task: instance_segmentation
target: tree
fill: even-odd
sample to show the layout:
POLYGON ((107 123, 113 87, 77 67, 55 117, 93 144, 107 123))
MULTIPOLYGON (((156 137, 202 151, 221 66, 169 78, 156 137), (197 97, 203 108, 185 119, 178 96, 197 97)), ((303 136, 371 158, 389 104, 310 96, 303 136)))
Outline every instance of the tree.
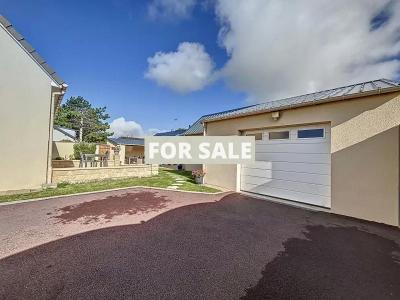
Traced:
POLYGON ((92 106, 87 100, 80 96, 77 97, 71 97, 61 106, 57 112, 54 124, 72 129, 76 131, 80 142, 84 141, 90 143, 105 142, 108 136, 113 134, 107 130, 111 127, 106 121, 110 117, 106 112, 106 107, 101 107, 97 108, 92 106))

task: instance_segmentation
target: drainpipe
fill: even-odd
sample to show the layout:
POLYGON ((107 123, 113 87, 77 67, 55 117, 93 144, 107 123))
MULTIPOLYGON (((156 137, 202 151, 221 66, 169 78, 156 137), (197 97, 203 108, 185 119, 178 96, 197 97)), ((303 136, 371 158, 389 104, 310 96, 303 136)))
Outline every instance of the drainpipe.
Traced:
POLYGON ((55 101, 61 100, 66 91, 67 86, 63 84, 59 92, 51 92, 50 115, 48 135, 47 157, 46 179, 46 186, 47 186, 51 185, 52 181, 52 155, 53 131, 54 119, 55 107, 57 102, 55 101))
MULTIPOLYGON (((203 178, 203 183, 207 182, 206 181, 207 175, 206 165, 204 164, 202 164, 202 170, 206 173, 204 177, 203 178)), ((206 136, 207 134, 207 123, 203 122, 202 121, 203 129, 203 136, 206 136)))

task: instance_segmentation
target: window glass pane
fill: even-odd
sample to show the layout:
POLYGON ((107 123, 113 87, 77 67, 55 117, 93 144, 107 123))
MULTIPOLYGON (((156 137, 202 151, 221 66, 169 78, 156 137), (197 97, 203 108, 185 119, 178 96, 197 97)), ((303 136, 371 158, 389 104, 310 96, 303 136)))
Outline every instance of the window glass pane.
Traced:
POLYGON ((255 133, 253 134, 245 134, 248 136, 255 136, 255 140, 262 140, 262 133, 255 133))
POLYGON ((277 132, 269 132, 269 138, 270 140, 281 139, 289 139, 289 131, 279 131, 277 132))
POLYGON ((324 137, 324 129, 309 129, 305 130, 298 130, 298 138, 320 138, 324 137))

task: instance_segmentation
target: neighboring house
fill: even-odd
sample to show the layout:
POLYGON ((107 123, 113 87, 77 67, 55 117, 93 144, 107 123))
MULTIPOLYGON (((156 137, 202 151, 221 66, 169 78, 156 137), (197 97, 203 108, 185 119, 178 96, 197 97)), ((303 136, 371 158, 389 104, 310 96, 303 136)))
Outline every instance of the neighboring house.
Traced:
MULTIPOLYGON (((399 226, 399 162, 400 87, 399 83, 384 79, 371 81, 261 104, 219 113, 203 117, 205 135, 212 136, 241 135, 253 135, 256 140, 256 163, 251 165, 206 165, 205 183, 235 190, 288 200, 292 203, 299 203, 322 208, 331 212, 384 223, 399 226)), ((198 126, 198 133, 203 126, 198 126)))
POLYGON ((52 155, 52 159, 62 158, 63 159, 70 159, 74 152, 73 147, 77 141, 76 134, 75 130, 62 127, 54 125, 53 130, 53 140, 52 155))
POLYGON ((136 157, 144 158, 144 138, 128 137, 124 137, 114 138, 112 137, 107 139, 107 144, 111 146, 110 149, 110 154, 113 155, 115 146, 119 146, 121 152, 119 152, 121 164, 129 164, 133 162, 132 158, 138 158, 136 157))
POLYGON ((180 128, 180 129, 168 131, 169 132, 163 132, 157 133, 153 136, 179 136, 183 134, 188 129, 184 129, 180 128))
POLYGON ((38 54, 4 17, 0 15, 0 47, 1 51, 0 58, 0 137, 2 144, 0 151, 0 193, 37 189, 51 182, 52 134, 54 112, 60 103, 66 90, 67 86, 38 54))
MULTIPOLYGON (((188 129, 179 128, 181 129, 173 130, 168 132, 164 132, 155 134, 155 136, 180 136, 184 135, 187 130, 188 129)), ((202 167, 202 165, 196 164, 182 164, 184 165, 179 165, 179 169, 181 166, 183 170, 190 171, 197 169, 201 169, 202 167)), ((168 167, 173 168, 178 168, 178 165, 176 164, 172 164, 174 165, 167 165, 168 167)))
POLYGON ((55 125, 53 128, 53 141, 56 142, 65 141, 76 142, 77 140, 76 136, 76 132, 75 130, 62 127, 58 126, 55 125))

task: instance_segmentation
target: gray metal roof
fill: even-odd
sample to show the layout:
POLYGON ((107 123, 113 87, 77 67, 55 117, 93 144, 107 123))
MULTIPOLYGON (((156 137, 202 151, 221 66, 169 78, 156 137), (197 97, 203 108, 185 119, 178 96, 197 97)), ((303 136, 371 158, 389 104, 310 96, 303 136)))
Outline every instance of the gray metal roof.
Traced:
POLYGON ((233 118, 242 116, 295 108, 305 106, 307 106, 348 99, 382 93, 386 93, 396 91, 400 91, 400 83, 386 79, 376 79, 378 80, 369 81, 345 86, 317 92, 263 103, 231 110, 216 113, 203 116, 192 125, 183 135, 191 135, 203 133, 203 127, 202 123, 215 120, 233 118))
POLYGON ((172 130, 172 131, 156 133, 154 136, 177 136, 182 135, 182 133, 186 132, 186 129, 179 128, 181 129, 172 130))
POLYGON ((186 136, 189 135, 195 135, 202 134, 203 132, 203 127, 202 123, 203 123, 204 116, 200 118, 187 129, 182 135, 186 136))
POLYGON ((53 127, 54 129, 71 138, 74 140, 77 140, 76 135, 76 134, 75 130, 59 126, 55 125, 53 127))
POLYGON ((225 114, 232 113, 236 111, 252 107, 257 105, 253 105, 251 106, 243 107, 226 111, 205 115, 201 117, 194 123, 190 126, 188 130, 187 130, 181 135, 198 135, 203 133, 203 125, 202 123, 208 120, 225 115, 225 114))
POLYGON ((65 81, 59 77, 56 73, 46 62, 38 53, 25 39, 21 34, 17 32, 13 26, 11 24, 4 16, 0 15, 0 24, 3 25, 10 35, 14 37, 21 46, 27 52, 31 55, 32 59, 36 61, 43 69, 55 82, 61 86, 61 85, 65 84, 65 81))
POLYGON ((116 145, 131 145, 144 146, 144 140, 143 138, 127 137, 123 137, 115 138, 112 137, 107 139, 112 143, 116 145))

